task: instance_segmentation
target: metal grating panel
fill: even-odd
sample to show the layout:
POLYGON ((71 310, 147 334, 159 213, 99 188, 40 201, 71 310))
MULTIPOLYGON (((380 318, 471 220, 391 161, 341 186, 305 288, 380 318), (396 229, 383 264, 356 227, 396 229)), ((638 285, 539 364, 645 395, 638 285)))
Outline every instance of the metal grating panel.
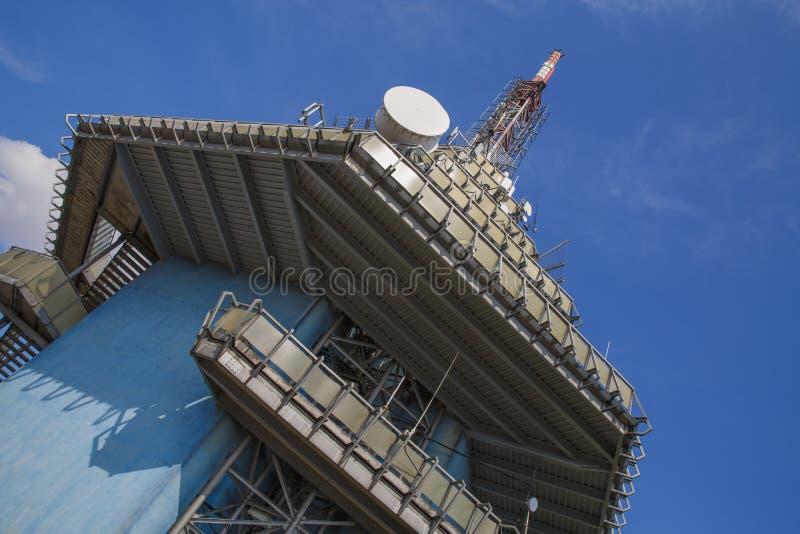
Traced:
POLYGON ((277 258, 279 269, 294 268, 298 270, 303 268, 288 211, 285 191, 283 162, 278 158, 268 158, 252 156, 247 156, 246 161, 251 173, 257 194, 257 200, 261 213, 267 224, 270 240, 277 258))
POLYGON ((175 149, 166 149, 164 151, 186 207, 204 255, 209 260, 220 264, 227 265, 227 261, 219 232, 213 223, 213 218, 210 207, 204 192, 190 151, 175 149))
POLYGON ((181 224, 169 191, 164 181, 160 167, 153 153, 152 147, 132 144, 127 147, 134 165, 142 181, 155 210, 161 222, 161 226, 171 248, 178 254, 185 257, 193 257, 188 238, 181 224))
POLYGON ((231 232, 237 254, 241 261, 244 268, 251 269, 263 266, 264 262, 257 236, 253 227, 253 223, 244 197, 244 193, 230 155, 210 153, 205 153, 204 156, 218 196, 223 213, 231 232))

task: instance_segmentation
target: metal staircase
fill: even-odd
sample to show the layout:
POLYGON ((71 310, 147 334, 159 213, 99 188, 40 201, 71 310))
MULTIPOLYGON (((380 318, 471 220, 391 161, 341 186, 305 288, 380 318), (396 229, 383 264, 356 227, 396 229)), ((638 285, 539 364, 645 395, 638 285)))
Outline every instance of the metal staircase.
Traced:
POLYGON ((125 242, 86 291, 83 296, 84 304, 90 312, 110 298, 118 291, 139 276, 156 260, 148 254, 142 252, 129 242, 125 242))
POLYGON ((26 339, 23 335, 6 316, 0 319, 0 332, 5 331, 0 338, 0 382, 8 378, 36 355, 41 350, 35 343, 26 339))

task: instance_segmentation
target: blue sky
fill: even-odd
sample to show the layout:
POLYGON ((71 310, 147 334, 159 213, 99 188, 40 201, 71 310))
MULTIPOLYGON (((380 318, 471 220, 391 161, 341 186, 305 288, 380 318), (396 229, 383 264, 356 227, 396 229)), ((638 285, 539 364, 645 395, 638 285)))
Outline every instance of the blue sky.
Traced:
POLYGON ((519 194, 538 202, 540 249, 568 238, 566 283, 585 320, 584 330, 599 348, 611 341, 610 358, 635 385, 656 429, 644 442, 648 455, 643 464, 627 532, 787 532, 796 530, 798 416, 793 359, 798 356, 794 317, 800 267, 800 105, 800 4, 796 1, 592 0, 569 2, 496 0, 484 2, 266 2, 52 3, 16 2, 3 6, 0 33, 0 245, 39 242, 55 156, 66 112, 143 114, 291 122, 310 101, 322 100, 329 114, 373 114, 386 88, 400 84, 417 86, 435 95, 449 111, 452 124, 467 127, 512 75, 532 76, 553 47, 567 51, 545 93, 552 115, 521 170, 519 194))

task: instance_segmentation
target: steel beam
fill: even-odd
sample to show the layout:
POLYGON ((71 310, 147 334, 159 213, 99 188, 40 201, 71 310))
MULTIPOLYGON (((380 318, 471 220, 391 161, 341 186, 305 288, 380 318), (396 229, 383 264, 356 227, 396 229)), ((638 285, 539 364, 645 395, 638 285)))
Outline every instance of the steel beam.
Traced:
POLYGON ((169 193, 172 204, 176 211, 177 216, 186 235, 191 251, 196 263, 200 264, 204 263, 206 259, 202 252, 200 243, 189 213, 182 196, 176 180, 164 151, 163 147, 151 146, 152 153, 158 165, 162 178, 169 193))
POLYGON ((166 238, 159 219, 145 187, 140 174, 129 152, 127 145, 118 142, 115 146, 119 163, 124 177, 139 208, 142 220, 156 250, 158 257, 162 259, 171 255, 173 251, 166 238))
POLYGON ((264 260, 266 266, 270 265, 270 258, 275 258, 275 253, 263 215, 260 206, 257 194, 248 163, 245 156, 240 154, 233 154, 232 158, 236 174, 243 189, 246 205, 253 221, 254 229, 256 233, 264 260))
MULTIPOLYGON (((296 192, 298 181, 295 161, 287 159, 283 159, 282 162, 284 171, 283 175, 287 209, 289 213, 290 220, 295 236, 295 241, 298 245, 298 249, 301 259, 304 268, 312 267, 311 255, 306 244, 308 241, 309 234, 306 222, 302 215, 302 211, 298 207, 296 199, 296 192)), ((303 164, 302 160, 298 160, 303 164)))
POLYGON ((298 526, 303 518, 304 514, 305 514, 312 503, 317 494, 316 490, 311 490, 311 491, 303 502, 300 507, 295 513, 294 517, 292 521, 287 527, 286 534, 294 534, 297 530, 298 526))
POLYGON ((191 158, 196 170, 201 178, 200 183, 206 199, 209 204, 213 222, 219 233, 220 239, 224 253, 231 270, 235 275, 239 270, 239 262, 234 249, 235 243, 223 213, 216 190, 203 154, 197 150, 191 150, 191 158))

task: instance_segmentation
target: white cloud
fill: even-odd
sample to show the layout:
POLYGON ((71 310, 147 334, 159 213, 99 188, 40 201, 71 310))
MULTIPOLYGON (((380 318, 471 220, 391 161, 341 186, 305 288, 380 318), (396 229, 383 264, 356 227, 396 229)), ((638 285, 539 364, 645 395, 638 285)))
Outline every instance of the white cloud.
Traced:
POLYGON ((40 82, 44 81, 44 75, 37 67, 17 57, 12 51, 5 47, 0 46, 0 64, 9 69, 15 76, 24 81, 35 82, 40 82))
POLYGON ((0 136, 0 243, 6 246, 15 245, 36 250, 42 250, 54 175, 58 163, 56 159, 45 156, 40 148, 24 141, 14 140, 0 136))

